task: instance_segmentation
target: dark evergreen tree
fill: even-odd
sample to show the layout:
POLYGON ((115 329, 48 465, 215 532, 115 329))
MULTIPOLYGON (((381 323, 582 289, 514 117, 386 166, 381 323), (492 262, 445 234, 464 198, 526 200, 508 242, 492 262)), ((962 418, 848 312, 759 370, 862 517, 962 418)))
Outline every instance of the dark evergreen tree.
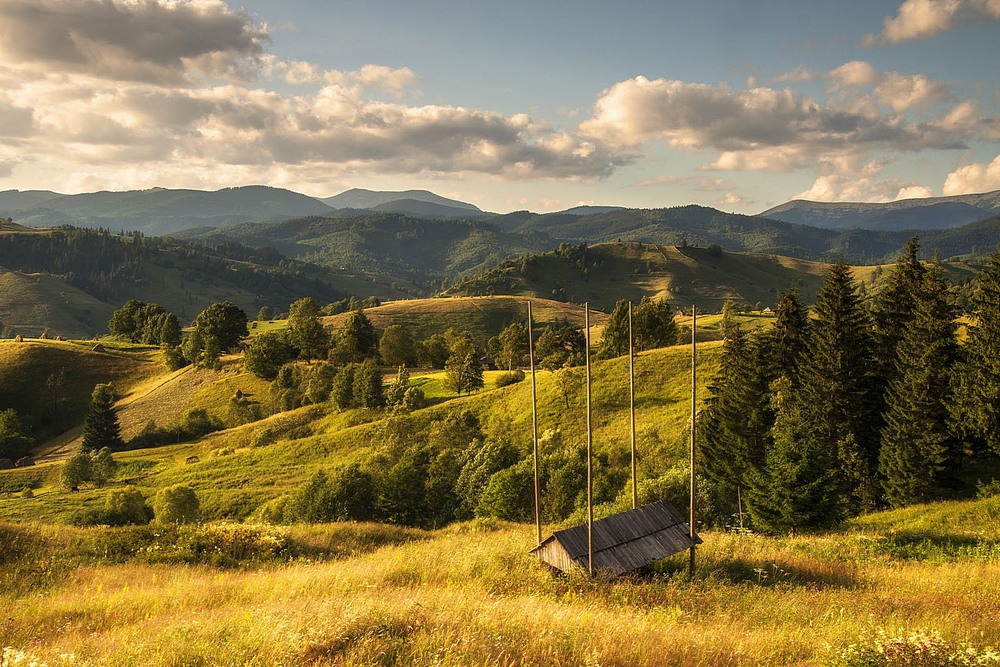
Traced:
POLYGON ((928 271, 923 279, 912 320, 905 329, 897 349, 896 367, 888 391, 879 466, 886 498, 895 507, 942 498, 956 463, 956 447, 949 432, 947 407, 950 401, 949 374, 957 353, 955 333, 954 312, 946 301, 946 288, 939 265, 928 271))
POLYGON ((775 377, 782 375, 788 377, 794 385, 797 381, 797 369, 808 346, 809 332, 809 317, 808 310, 802 302, 797 288, 793 286, 789 291, 780 293, 776 307, 775 324, 767 334, 766 343, 768 350, 769 364, 775 377))
POLYGON ((770 381, 765 357, 767 351, 759 336, 748 336, 735 324, 724 343, 720 370, 709 387, 710 394, 705 408, 699 417, 698 444, 701 451, 700 459, 706 476, 732 493, 733 505, 737 506, 742 518, 743 503, 747 488, 759 480, 759 471, 771 446, 771 431, 774 421, 770 392, 770 381))
POLYGON ((968 327, 968 336, 964 351, 964 358, 956 367, 953 376, 955 398, 951 410, 953 429, 962 436, 973 440, 971 444, 978 448, 984 446, 1000 455, 1000 251, 991 254, 984 272, 979 276, 973 298, 973 318, 968 327))
POLYGON ((97 384, 93 390, 88 411, 84 420, 82 451, 87 452, 95 452, 106 447, 112 450, 119 450, 124 448, 124 443, 121 436, 120 427, 114 406, 115 398, 115 392, 111 384, 97 384))
POLYGON ((886 382, 890 381, 895 373, 896 349, 913 320, 926 270, 917 257, 920 247, 919 239, 915 237, 910 239, 897 259, 894 267, 882 280, 873 303, 874 336, 878 360, 886 382))
POLYGON ((774 532, 829 527, 843 519, 845 507, 835 448, 815 436, 807 426, 809 420, 802 412, 803 406, 788 378, 783 376, 775 382, 773 404, 775 414, 774 441, 766 456, 765 465, 754 473, 758 478, 749 488, 749 510, 757 527, 774 532))
POLYGON ((869 317, 861 305, 858 289, 847 264, 839 261, 829 269, 813 310, 816 316, 811 323, 808 349, 800 366, 797 400, 800 404, 795 412, 803 418, 804 436, 793 441, 808 441, 807 448, 837 453, 841 480, 850 496, 852 510, 873 509, 876 505, 878 486, 875 478, 878 456, 878 398, 875 394, 875 366, 869 317))

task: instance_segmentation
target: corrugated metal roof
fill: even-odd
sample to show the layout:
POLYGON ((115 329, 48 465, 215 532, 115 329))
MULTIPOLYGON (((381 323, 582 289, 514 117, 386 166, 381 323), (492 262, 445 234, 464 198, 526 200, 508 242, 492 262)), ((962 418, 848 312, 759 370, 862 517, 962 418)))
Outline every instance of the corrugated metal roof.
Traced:
MULTIPOLYGON (((655 561, 687 549, 702 541, 698 537, 692 542, 687 521, 669 502, 663 500, 593 522, 594 570, 618 575, 638 569, 655 561)), ((587 525, 584 524, 556 532, 533 550, 545 559, 553 541, 563 549, 572 561, 587 569, 588 546, 587 525)))

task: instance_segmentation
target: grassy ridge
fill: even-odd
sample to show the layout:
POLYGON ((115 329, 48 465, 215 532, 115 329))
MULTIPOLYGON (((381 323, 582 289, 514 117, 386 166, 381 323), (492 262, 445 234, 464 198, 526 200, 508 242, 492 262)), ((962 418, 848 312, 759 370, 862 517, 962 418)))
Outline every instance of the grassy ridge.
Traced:
MULTIPOLYGON (((473 522, 430 532, 361 525, 280 529, 224 525, 184 528, 166 544, 150 530, 0 527, 16 546, 0 553, 5 566, 0 601, 9 611, 4 643, 50 664, 60 664, 60 655, 72 654, 78 664, 132 665, 223 664, 392 664, 823 665, 838 648, 876 631, 940 630, 944 640, 981 648, 1000 644, 1000 558, 998 526, 994 521, 978 539, 976 549, 961 549, 962 534, 943 533, 936 544, 900 552, 900 540, 919 538, 890 515, 875 515, 884 533, 854 523, 835 533, 779 539, 708 532, 699 551, 697 577, 687 579, 684 555, 669 559, 645 576, 606 581, 552 576, 525 552, 532 542, 531 527, 473 522)), ((952 518, 1000 512, 1000 499, 922 508, 952 518)))

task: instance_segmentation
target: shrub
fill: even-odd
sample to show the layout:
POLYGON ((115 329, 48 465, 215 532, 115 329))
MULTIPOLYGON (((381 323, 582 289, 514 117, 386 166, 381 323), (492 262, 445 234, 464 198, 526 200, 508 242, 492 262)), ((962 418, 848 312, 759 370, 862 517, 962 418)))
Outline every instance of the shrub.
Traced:
POLYGON ((411 411, 423 408, 427 406, 427 400, 422 389, 418 387, 409 387, 405 393, 400 407, 405 411, 411 411))
POLYGON ((193 489, 186 485, 179 484, 160 490, 153 499, 153 506, 156 520, 163 524, 180 524, 197 522, 199 513, 199 501, 193 489))
POLYGON ((276 440, 276 433, 270 428, 265 428, 255 432, 250 442, 250 447, 255 448, 264 447, 274 443, 276 440))
POLYGON ((99 509, 91 509, 83 511, 73 517, 72 524, 82 526, 105 525, 109 526, 146 525, 152 520, 153 513, 139 490, 130 486, 123 489, 115 489, 110 491, 106 498, 104 507, 99 509))
POLYGON ((514 371, 502 374, 503 375, 498 376, 495 382, 496 387, 500 388, 521 382, 525 379, 525 374, 522 370, 516 369, 514 371))
POLYGON ((92 458, 87 452, 80 452, 72 457, 63 465, 60 477, 62 486, 67 489, 74 490, 78 490, 80 485, 92 480, 92 458))
POLYGON ((963 667, 1000 665, 1000 655, 991 649, 981 651, 969 646, 960 646, 943 639, 938 632, 914 631, 907 635, 900 634, 892 635, 881 629, 874 637, 863 636, 859 642, 837 651, 827 662, 828 667, 892 667, 899 665, 930 667, 963 667))
POLYGON ((1000 496, 1000 479, 994 479, 987 483, 980 481, 978 482, 977 487, 976 497, 982 499, 989 498, 995 496, 1000 496))

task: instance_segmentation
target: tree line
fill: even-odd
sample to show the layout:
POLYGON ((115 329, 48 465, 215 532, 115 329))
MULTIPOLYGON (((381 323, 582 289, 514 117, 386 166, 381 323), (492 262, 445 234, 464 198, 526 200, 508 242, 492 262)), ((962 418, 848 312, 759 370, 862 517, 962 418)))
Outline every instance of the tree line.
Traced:
POLYGON ((721 369, 710 387, 710 397, 698 423, 700 459, 704 473, 720 487, 742 520, 744 507, 755 528, 771 531, 823 528, 860 513, 958 496, 983 460, 999 453, 1000 375, 1000 254, 993 254, 975 286, 964 346, 959 344, 957 315, 940 264, 919 262, 919 239, 911 240, 870 299, 863 300, 849 267, 841 261, 830 268, 812 309, 805 308, 795 289, 780 295, 772 329, 748 334, 733 326, 726 331, 721 369))

